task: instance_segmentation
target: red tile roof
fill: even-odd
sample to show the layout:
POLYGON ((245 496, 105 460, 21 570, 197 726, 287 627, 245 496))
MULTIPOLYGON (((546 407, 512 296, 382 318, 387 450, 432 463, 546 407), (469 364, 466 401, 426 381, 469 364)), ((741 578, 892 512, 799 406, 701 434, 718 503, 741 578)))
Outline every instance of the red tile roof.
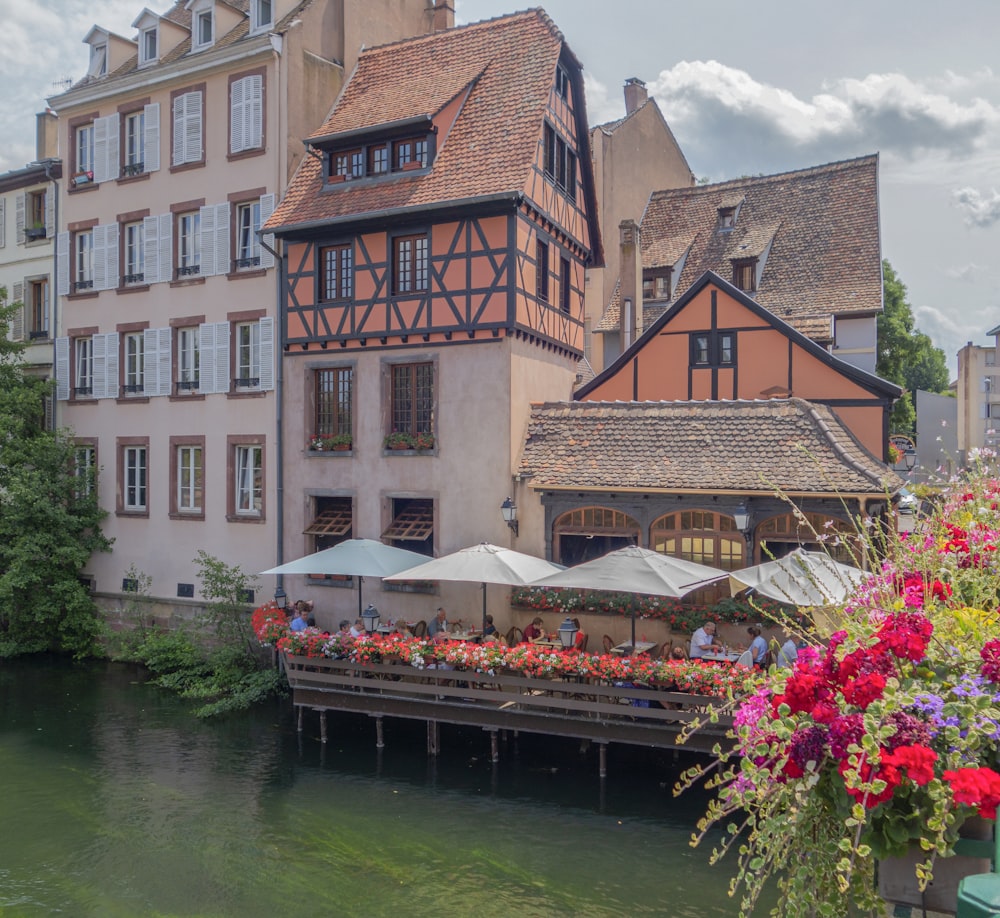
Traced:
MULTIPOLYGON (((675 280, 678 296, 709 269, 724 278, 732 279, 732 258, 766 256, 758 290, 752 295, 761 305, 803 333, 823 342, 831 339, 831 316, 874 314, 882 309, 882 282, 876 154, 855 159, 769 176, 743 178, 717 184, 657 191, 651 197, 641 225, 644 268, 672 265, 687 251, 681 276, 675 280), (718 208, 739 207, 734 229, 718 231, 718 208)), ((599 326, 602 331, 618 328, 617 314, 604 316, 599 326)))
POLYGON ((751 401, 616 402, 557 402, 533 406, 519 471, 532 487, 654 491, 734 491, 773 494, 776 488, 793 495, 892 493, 903 481, 862 446, 829 407, 793 398, 751 401))
MULTIPOLYGON (((356 69, 326 122, 312 136, 313 140, 403 120, 437 115, 447 103, 468 92, 452 128, 440 137, 437 156, 430 170, 373 181, 348 183, 323 191, 322 163, 314 156, 305 157, 267 228, 286 228, 409 208, 418 209, 437 204, 489 196, 518 195, 526 188, 531 166, 535 160, 559 55, 577 64, 563 44, 563 35, 541 9, 535 9, 368 49, 361 53, 356 69)), ((577 105, 579 144, 587 150, 586 118, 581 91, 577 105)), ((576 72, 574 88, 583 86, 576 72)))

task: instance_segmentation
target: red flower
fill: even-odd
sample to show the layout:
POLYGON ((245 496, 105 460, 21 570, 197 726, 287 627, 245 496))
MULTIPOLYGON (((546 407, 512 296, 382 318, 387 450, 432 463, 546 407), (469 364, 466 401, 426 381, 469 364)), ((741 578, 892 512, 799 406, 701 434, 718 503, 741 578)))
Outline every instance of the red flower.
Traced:
POLYGON ((951 788, 955 802, 978 808, 981 816, 988 819, 995 819, 997 808, 1000 803, 1000 775, 991 769, 977 766, 973 766, 954 770, 944 770, 942 777, 951 788))
POLYGON ((934 764, 938 758, 937 754, 931 749, 922 745, 899 746, 895 751, 883 754, 882 759, 883 763, 890 764, 905 771, 907 777, 916 785, 923 786, 930 782, 934 777, 934 764))
POLYGON ((847 773, 852 771, 856 773, 863 784, 870 784, 877 780, 885 781, 886 786, 880 793, 876 793, 870 788, 858 787, 852 788, 845 785, 845 791, 858 802, 862 802, 866 809, 872 809, 892 797, 895 789, 900 783, 900 773, 896 766, 886 761, 883 755, 883 761, 877 766, 873 767, 871 763, 866 760, 857 768, 852 767, 849 761, 841 761, 837 769, 842 777, 846 777, 847 773))
POLYGON ((886 679, 882 674, 875 672, 861 674, 855 679, 846 683, 842 688, 843 696, 847 702, 864 710, 874 701, 882 696, 886 683, 886 679))
POLYGON ((981 668, 981 674, 988 680, 996 684, 1000 684, 1000 639, 995 639, 987 642, 980 651, 980 655, 984 662, 981 668))

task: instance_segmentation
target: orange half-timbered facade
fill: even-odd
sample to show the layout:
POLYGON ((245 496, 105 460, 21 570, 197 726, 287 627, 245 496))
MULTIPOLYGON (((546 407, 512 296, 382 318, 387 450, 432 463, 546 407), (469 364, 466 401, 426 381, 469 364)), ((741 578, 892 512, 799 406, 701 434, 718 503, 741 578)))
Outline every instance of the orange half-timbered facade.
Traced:
MULTIPOLYGON (((498 509, 514 487, 513 474, 532 401, 570 398, 584 344, 584 271, 601 259, 581 69, 553 23, 538 9, 367 50, 325 124, 308 139, 311 150, 267 226, 283 240, 282 317, 285 558, 291 558, 350 537, 376 538, 435 556, 483 540, 507 544, 512 537, 498 509), (339 522, 331 534, 322 522, 335 516, 339 522)), ((440 600, 413 592, 390 598, 393 609, 428 614, 440 600)), ((349 607, 351 596, 329 592, 320 605, 349 607)))

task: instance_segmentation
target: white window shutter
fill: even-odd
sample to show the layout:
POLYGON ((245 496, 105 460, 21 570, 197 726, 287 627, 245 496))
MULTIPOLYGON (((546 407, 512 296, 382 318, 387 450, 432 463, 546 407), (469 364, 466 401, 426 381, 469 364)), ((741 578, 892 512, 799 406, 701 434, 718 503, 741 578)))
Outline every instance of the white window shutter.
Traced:
POLYGON ((204 323, 199 326, 199 393, 210 394, 215 392, 216 375, 215 370, 215 346, 216 342, 215 327, 214 323, 204 323))
POLYGON ((144 346, 146 354, 145 372, 155 378, 155 390, 148 382, 145 387, 147 394, 158 395, 170 395, 172 391, 172 329, 166 328, 147 330, 144 334, 144 346))
POLYGON ((19 282, 13 284, 9 304, 19 303, 20 304, 14 313, 11 320, 10 335, 10 339, 14 341, 24 341, 24 309, 23 300, 25 285, 19 282))
POLYGON ((107 398, 118 398, 119 394, 119 333, 115 332, 106 334, 105 392, 107 398))
MULTIPOLYGON (((273 233, 266 233, 261 236, 262 242, 260 253, 260 266, 266 269, 274 267, 274 257, 269 250, 275 247, 275 238, 273 233)), ((262 227, 273 213, 275 208, 276 198, 275 194, 265 194, 260 197, 260 223, 262 227)))
POLYGON ((152 216, 143 218, 144 281, 148 284, 160 282, 160 275, 159 224, 160 220, 158 216, 152 216))
POLYGON ((25 193, 19 193, 16 198, 16 244, 21 245, 25 244, 25 223, 26 197, 25 193))
MULTIPOLYGON (((45 200, 45 212, 46 234, 46 239, 52 239, 56 229, 55 224, 55 208, 56 188, 54 184, 46 189, 45 200)), ((2 229, 0 229, 0 245, 2 245, 2 229)), ((2 210, 0 210, 0 220, 2 220, 2 210)))
POLYGON ((199 216, 200 250, 201 276, 214 274, 216 258, 215 254, 216 234, 215 227, 216 209, 214 205, 200 207, 199 216))
POLYGON ((173 215, 169 213, 159 216, 159 244, 160 248, 159 255, 159 271, 158 280, 165 283, 173 280, 173 258, 172 241, 173 215))
POLYGON ((96 118, 93 123, 93 139, 94 161, 92 165, 93 171, 93 181, 96 185, 107 180, 108 144, 108 122, 106 118, 96 118))
POLYGON ((184 161, 184 146, 185 133, 186 93, 174 98, 173 103, 173 112, 172 157, 171 161, 173 165, 181 165, 184 161))
POLYGON ((143 350, 144 362, 143 385, 143 395, 150 396, 159 394, 159 378, 158 374, 159 364, 158 346, 159 342, 159 329, 148 329, 143 330, 143 350))
POLYGON ((56 240, 57 252, 57 267, 56 290, 57 296, 68 296, 70 291, 70 233, 65 231, 57 234, 56 240))
POLYGON ((247 149, 254 149, 263 147, 262 125, 263 121, 263 78, 260 74, 248 78, 249 84, 247 95, 246 139, 245 143, 247 149))
POLYGON ((245 118, 246 114, 245 97, 247 85, 247 78, 234 81, 231 85, 230 112, 230 153, 239 153, 245 149, 245 118))
POLYGON ((92 394, 95 399, 107 398, 106 383, 106 336, 102 334, 94 334, 91 339, 92 355, 92 394))
POLYGON ((70 368, 69 357, 69 337, 56 338, 55 347, 56 400, 67 400, 69 396, 69 372, 70 368))
POLYGON ((120 282, 119 271, 119 236, 120 228, 118 223, 106 224, 105 252, 106 262, 106 289, 114 289, 118 287, 120 282))
POLYGON ((93 247, 92 255, 93 265, 93 289, 97 291, 107 289, 107 269, 106 244, 108 224, 94 226, 92 231, 93 247))
MULTIPOLYGON (((218 393, 228 393, 230 389, 231 370, 230 361, 230 324, 226 322, 215 323, 215 351, 214 360, 212 364, 215 378, 214 383, 214 391, 218 393)), ((203 364, 203 374, 207 365, 203 364)))
POLYGON ((158 171, 160 167, 160 103, 151 103, 144 106, 144 172, 158 171))
POLYGON ((230 203, 215 204, 215 232, 216 236, 214 273, 224 275, 229 273, 231 268, 230 251, 230 203))
POLYGON ((184 132, 184 157, 183 162, 196 162, 202 159, 202 94, 199 90, 183 95, 187 99, 186 106, 184 132))
POLYGON ((274 358, 275 341, 274 330, 274 317, 261 317, 259 324, 260 328, 259 339, 260 344, 259 351, 259 377, 260 381, 259 388, 263 391, 272 391, 275 385, 274 358))
POLYGON ((6 199, 1 197, 0 198, 0 248, 5 247, 5 211, 6 199))
POLYGON ((117 112, 107 117, 107 138, 105 175, 107 180, 115 180, 119 178, 120 170, 120 116, 117 112))

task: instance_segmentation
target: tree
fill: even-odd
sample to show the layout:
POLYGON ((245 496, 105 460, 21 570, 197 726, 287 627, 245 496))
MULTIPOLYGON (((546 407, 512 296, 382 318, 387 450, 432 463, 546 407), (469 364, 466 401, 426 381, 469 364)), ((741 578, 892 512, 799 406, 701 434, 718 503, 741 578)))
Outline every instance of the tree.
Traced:
POLYGON ((905 388, 906 392, 893 409, 890 421, 891 432, 910 435, 915 432, 916 418, 914 395, 917 389, 940 393, 948 389, 949 379, 944 351, 934 346, 928 335, 916 330, 912 311, 907 299, 907 290, 888 261, 883 259, 884 311, 877 319, 877 358, 876 371, 878 375, 905 388))
POLYGON ((10 326, 21 303, 8 303, 6 288, 0 287, 0 657, 49 650, 83 656, 92 652, 102 626, 98 611, 79 575, 93 552, 111 549, 99 526, 105 515, 97 503, 96 470, 90 468, 77 475, 76 446, 69 432, 45 429, 46 400, 52 396, 52 382, 25 372, 23 357, 24 345, 9 339, 10 326))

